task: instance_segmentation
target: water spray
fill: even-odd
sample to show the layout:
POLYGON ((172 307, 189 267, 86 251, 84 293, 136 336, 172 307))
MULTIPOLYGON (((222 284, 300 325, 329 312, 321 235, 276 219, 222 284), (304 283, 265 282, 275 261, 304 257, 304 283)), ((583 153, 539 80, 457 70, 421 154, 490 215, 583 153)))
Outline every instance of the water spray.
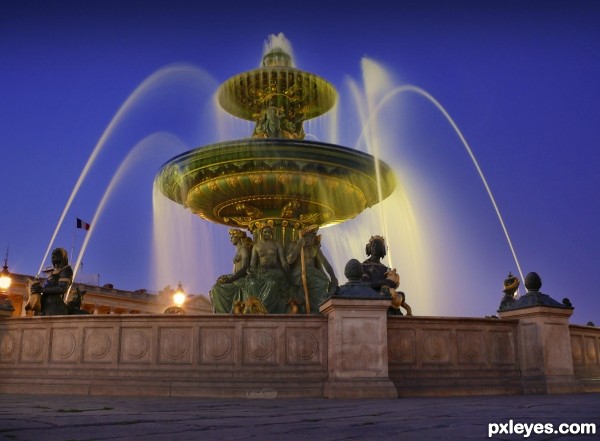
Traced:
POLYGON ((367 128, 374 121, 377 114, 386 103, 396 95, 407 92, 411 92, 416 93, 424 97, 434 104, 439 111, 443 114, 457 134, 471 159, 482 181, 496 214, 505 236, 510 249, 518 271, 521 278, 524 282, 523 274, 513 245, 493 194, 473 152, 457 125, 442 105, 432 96, 424 90, 416 86, 410 85, 404 85, 393 89, 382 98, 370 116, 367 124, 363 125, 363 129, 358 140, 367 136, 367 128))

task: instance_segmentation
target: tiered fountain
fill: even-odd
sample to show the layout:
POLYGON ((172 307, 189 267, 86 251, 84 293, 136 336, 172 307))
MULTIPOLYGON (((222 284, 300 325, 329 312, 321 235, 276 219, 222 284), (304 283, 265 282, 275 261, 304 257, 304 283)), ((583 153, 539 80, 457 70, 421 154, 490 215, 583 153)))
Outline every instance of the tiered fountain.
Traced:
POLYGON ((307 225, 327 226, 337 224, 352 218, 391 194, 395 187, 394 175, 387 165, 367 154, 345 147, 305 139, 304 121, 323 115, 335 105, 338 93, 331 84, 316 75, 293 68, 292 56, 281 48, 272 46, 265 54, 260 68, 239 74, 225 81, 218 90, 218 102, 227 113, 256 123, 251 138, 223 142, 198 148, 175 157, 165 164, 156 177, 157 184, 164 195, 209 221, 253 231, 264 224, 273 227, 275 239, 284 245, 295 239, 295 234, 307 225))

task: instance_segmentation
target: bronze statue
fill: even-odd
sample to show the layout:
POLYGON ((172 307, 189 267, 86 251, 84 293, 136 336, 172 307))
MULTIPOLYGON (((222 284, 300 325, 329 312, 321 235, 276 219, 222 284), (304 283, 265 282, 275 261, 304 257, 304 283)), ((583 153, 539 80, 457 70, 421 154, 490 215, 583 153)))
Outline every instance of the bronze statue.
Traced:
POLYGON ((400 278, 395 268, 391 269, 381 263, 381 259, 386 256, 386 248, 385 239, 381 236, 376 235, 371 237, 365 248, 366 253, 369 258, 362 263, 363 274, 362 279, 367 283, 375 290, 384 294, 388 294, 393 298, 387 314, 394 315, 403 315, 401 308, 406 309, 406 316, 412 316, 412 310, 406 301, 406 294, 402 291, 396 291, 400 284, 400 278))
POLYGON ((277 107, 273 105, 268 105, 265 109, 260 112, 256 124, 252 137, 255 138, 274 138, 297 139, 303 139, 305 135, 303 127, 303 119, 301 114, 294 118, 288 118, 283 107, 277 107))
POLYGON ((39 281, 34 281, 30 286, 30 300, 26 306, 26 310, 30 309, 36 312, 37 306, 36 298, 39 296, 40 300, 39 305, 39 314, 44 316, 57 315, 68 315, 68 309, 65 303, 64 298, 72 283, 73 275, 72 269, 68 262, 68 255, 66 250, 62 248, 57 248, 52 251, 51 259, 52 263, 52 268, 46 271, 48 275, 43 287, 39 281))
POLYGON ((243 279, 246 275, 250 264, 253 243, 251 238, 247 237, 246 232, 238 229, 229 229, 231 243, 235 246, 236 250, 233 260, 233 273, 220 276, 217 280, 216 284, 210 289, 209 294, 213 308, 213 313, 229 313, 233 312, 233 304, 242 299, 242 290, 245 283, 243 279))
POLYGON ((319 304, 338 289, 338 282, 332 267, 323 253, 320 246, 321 236, 316 234, 319 226, 313 225, 300 231, 298 240, 290 246, 287 256, 287 261, 292 269, 291 273, 292 291, 291 296, 297 300, 300 312, 309 313, 319 313, 319 304))
POLYGON ((392 289, 398 288, 399 282, 399 277, 398 281, 388 278, 388 272, 393 271, 381 262, 380 260, 387 255, 385 240, 383 237, 377 235, 371 237, 366 245, 365 249, 368 259, 362 262, 363 274, 362 279, 369 283, 371 287, 379 292, 384 285, 392 289))
POLYGON ((389 293, 382 294, 371 287, 371 284, 363 279, 363 267, 360 261, 356 259, 350 259, 346 264, 344 270, 344 274, 348 280, 348 282, 340 286, 338 291, 335 294, 336 297, 347 298, 374 299, 390 299, 389 293))
POLYGON ((268 106, 261 114, 254 131, 253 137, 258 138, 283 138, 282 123, 282 119, 284 116, 283 109, 272 106, 268 106))
POLYGON ((251 260, 245 286, 246 291, 245 295, 253 297, 259 300, 269 313, 287 313, 288 291, 290 269, 285 257, 282 245, 273 238, 273 230, 271 226, 265 224, 260 231, 260 238, 256 240, 253 246, 251 260))
POLYGON ((83 298, 87 291, 85 290, 81 290, 79 286, 77 286, 74 292, 71 290, 73 293, 72 298, 66 302, 67 309, 69 315, 86 315, 91 313, 81 308, 83 300, 83 298))

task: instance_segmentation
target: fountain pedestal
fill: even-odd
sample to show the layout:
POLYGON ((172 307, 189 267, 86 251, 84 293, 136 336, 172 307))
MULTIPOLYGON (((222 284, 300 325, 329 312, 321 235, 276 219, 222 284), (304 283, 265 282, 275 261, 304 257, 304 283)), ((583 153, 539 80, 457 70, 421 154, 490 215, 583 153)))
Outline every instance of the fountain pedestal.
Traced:
POLYGON ((323 397, 328 398, 398 398, 397 389, 388 374, 387 310, 390 304, 390 299, 364 299, 332 297, 320 306, 320 312, 328 317, 328 379, 324 385, 323 397))
POLYGON ((544 394, 579 393, 584 392, 581 385, 574 375, 574 371, 569 324, 569 318, 573 313, 573 309, 560 308, 543 306, 537 306, 521 309, 499 312, 500 318, 519 319, 518 332, 519 362, 521 371, 524 393, 529 394, 544 394))

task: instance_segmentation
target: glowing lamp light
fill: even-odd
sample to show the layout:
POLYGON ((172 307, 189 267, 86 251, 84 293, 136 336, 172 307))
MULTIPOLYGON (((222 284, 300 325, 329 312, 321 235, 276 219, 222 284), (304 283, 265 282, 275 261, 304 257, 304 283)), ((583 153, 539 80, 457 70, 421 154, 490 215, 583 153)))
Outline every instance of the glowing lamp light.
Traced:
POLYGON ((176 291, 173 295, 173 300, 175 304, 179 307, 181 307, 185 302, 187 296, 184 291, 182 287, 181 283, 179 283, 176 291))
POLYGON ((0 274, 0 291, 4 292, 8 290, 11 284, 12 280, 8 271, 8 269, 6 265, 3 268, 2 272, 0 274))
POLYGON ((8 270, 7 260, 8 258, 8 248, 7 250, 6 257, 5 257, 3 269, 0 273, 0 292, 6 292, 9 288, 12 282, 12 279, 10 274, 8 270))
POLYGON ((7 262, 8 256, 8 247, 4 263, 3 269, 0 273, 0 316, 5 317, 10 317, 14 311, 14 307, 7 293, 12 281, 8 268, 7 262))

